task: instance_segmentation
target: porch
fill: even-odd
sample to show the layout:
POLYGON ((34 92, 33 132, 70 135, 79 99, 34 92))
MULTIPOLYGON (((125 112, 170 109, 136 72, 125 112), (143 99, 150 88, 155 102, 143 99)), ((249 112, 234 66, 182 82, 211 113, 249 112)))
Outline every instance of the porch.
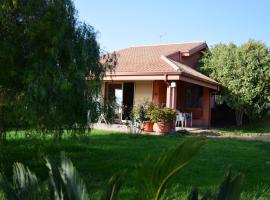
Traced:
MULTIPOLYGON (((163 106, 177 110, 183 113, 192 113, 192 126, 207 127, 209 128, 211 124, 211 109, 214 105, 214 96, 212 95, 214 91, 210 88, 184 81, 179 80, 177 81, 166 81, 168 82, 160 81, 154 81, 153 94, 153 101, 156 105, 163 106)), ((190 127, 191 123, 188 123, 188 127, 190 127)))
MULTIPOLYGON (((180 80, 170 81, 159 80, 155 80, 143 81, 140 80, 136 81, 108 81, 104 83, 103 88, 103 92, 105 100, 113 102, 116 106, 115 112, 116 114, 116 123, 120 123, 124 120, 128 118, 129 112, 122 112, 123 105, 127 110, 131 110, 135 106, 140 104, 147 100, 153 101, 157 106, 162 107, 167 107, 172 108, 181 112, 188 113, 192 113, 193 118, 192 121, 192 125, 195 127, 210 127, 211 121, 211 106, 213 106, 213 98, 212 94, 215 90, 208 87, 180 80)), ((190 127, 191 123, 187 123, 188 127, 190 127)))

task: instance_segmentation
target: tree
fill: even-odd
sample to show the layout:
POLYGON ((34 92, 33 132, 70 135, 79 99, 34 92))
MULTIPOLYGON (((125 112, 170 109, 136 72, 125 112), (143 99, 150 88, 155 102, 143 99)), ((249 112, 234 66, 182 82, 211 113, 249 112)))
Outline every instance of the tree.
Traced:
POLYGON ((71 0, 2 0, 0 4, 0 74, 0 88, 2 99, 7 99, 5 106, 16 106, 15 112, 18 119, 25 121, 30 128, 45 130, 57 130, 57 133, 62 133, 63 129, 68 129, 77 128, 84 129, 88 123, 87 114, 90 110, 91 115, 90 120, 94 121, 98 116, 97 112, 99 104, 97 101, 103 76, 108 67, 112 67, 116 64, 113 57, 111 56, 101 64, 100 61, 101 50, 96 40, 96 34, 93 27, 79 21, 76 16, 76 11, 71 0), (87 76, 90 80, 85 80, 87 76))
POLYGON ((236 120, 237 126, 242 126, 243 116, 245 113, 249 118, 256 117, 262 117, 270 107, 270 54, 266 45, 261 42, 253 40, 251 40, 246 43, 238 47, 234 44, 219 44, 212 47, 210 51, 205 54, 202 59, 202 70, 212 78, 220 82, 222 86, 219 98, 219 102, 224 102, 231 108, 235 110, 236 120))

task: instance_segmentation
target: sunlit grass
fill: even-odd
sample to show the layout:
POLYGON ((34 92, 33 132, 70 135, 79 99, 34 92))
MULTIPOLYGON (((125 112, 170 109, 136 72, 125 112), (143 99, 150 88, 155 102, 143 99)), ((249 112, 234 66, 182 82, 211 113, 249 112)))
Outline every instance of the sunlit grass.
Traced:
MULTIPOLYGON (((144 160, 146 156, 150 155, 152 159, 157 159, 160 154, 167 149, 174 148, 186 137, 176 136, 156 136, 138 135, 120 134, 94 130, 88 135, 80 137, 69 137, 65 136, 61 141, 55 142, 51 136, 43 138, 38 136, 25 138, 22 131, 15 137, 13 132, 8 135, 8 142, 5 146, 0 146, 0 168, 8 178, 12 172, 12 164, 16 161, 21 162, 29 167, 44 182, 48 176, 48 171, 45 166, 44 157, 48 155, 58 160, 61 151, 64 151, 78 169, 87 186, 90 193, 94 193, 94 199, 100 196, 109 178, 115 173, 124 169, 128 170, 126 181, 120 194, 120 199, 130 199, 134 192, 133 183, 133 171, 137 165, 144 160)), ((220 183, 229 164, 231 164, 234 172, 239 170, 245 174, 245 184, 244 188, 246 193, 253 193, 257 191, 260 186, 266 187, 270 186, 270 143, 255 141, 247 141, 231 139, 208 139, 208 144, 202 151, 172 182, 170 189, 174 193, 186 194, 188 190, 194 186, 198 186, 201 191, 212 189, 220 183)))
POLYGON ((239 128, 239 127, 234 126, 222 128, 216 129, 215 128, 210 131, 214 132, 219 133, 227 135, 229 134, 236 135, 255 135, 266 134, 270 134, 270 121, 265 121, 261 122, 251 123, 244 125, 245 126, 239 128))

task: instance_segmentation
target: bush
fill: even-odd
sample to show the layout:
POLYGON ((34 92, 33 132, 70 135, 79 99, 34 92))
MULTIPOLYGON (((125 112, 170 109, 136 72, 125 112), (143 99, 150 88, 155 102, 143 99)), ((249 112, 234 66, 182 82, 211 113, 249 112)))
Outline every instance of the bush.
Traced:
POLYGON ((172 110, 174 109, 168 108, 156 108, 151 111, 151 121, 156 122, 165 122, 163 123, 171 122, 176 120, 176 111, 172 110))
POLYGON ((149 121, 151 121, 151 112, 155 109, 157 109, 157 107, 152 101, 146 100, 141 104, 140 104, 133 108, 133 113, 134 117, 138 119, 142 122, 149 121))

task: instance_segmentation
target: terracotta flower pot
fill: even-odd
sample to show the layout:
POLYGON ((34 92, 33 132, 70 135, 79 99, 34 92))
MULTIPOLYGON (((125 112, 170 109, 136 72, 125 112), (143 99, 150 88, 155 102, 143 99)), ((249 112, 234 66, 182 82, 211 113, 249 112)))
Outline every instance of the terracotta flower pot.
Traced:
POLYGON ((159 133, 169 133, 170 131, 170 123, 160 122, 155 123, 157 124, 157 130, 155 130, 159 133))
POLYGON ((153 127, 154 123, 149 121, 145 121, 147 122, 144 122, 143 126, 143 130, 147 132, 153 132, 153 127))

